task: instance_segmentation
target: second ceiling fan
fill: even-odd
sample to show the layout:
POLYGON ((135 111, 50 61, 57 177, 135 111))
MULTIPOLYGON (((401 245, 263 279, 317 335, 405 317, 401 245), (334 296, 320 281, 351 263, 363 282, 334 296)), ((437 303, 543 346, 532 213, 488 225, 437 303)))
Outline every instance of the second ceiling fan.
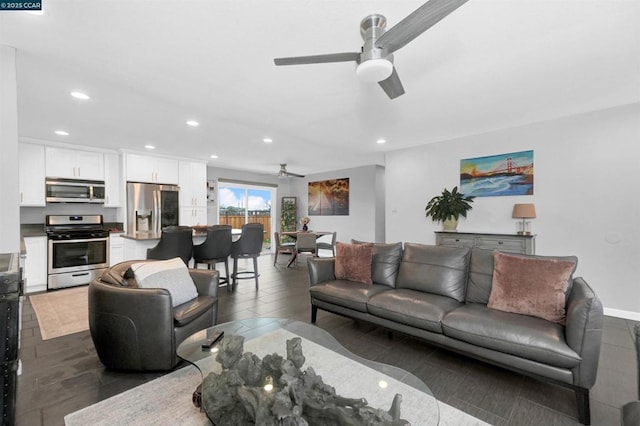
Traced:
POLYGON ((360 32, 364 42, 360 52, 351 52, 294 57, 274 58, 275 66, 289 65, 355 61, 357 65, 357 74, 363 80, 378 83, 389 97, 393 99, 405 93, 404 89, 393 64, 393 53, 404 46, 469 0, 431 0, 424 4, 386 32, 386 19, 383 15, 373 14, 366 17, 361 21, 360 32))

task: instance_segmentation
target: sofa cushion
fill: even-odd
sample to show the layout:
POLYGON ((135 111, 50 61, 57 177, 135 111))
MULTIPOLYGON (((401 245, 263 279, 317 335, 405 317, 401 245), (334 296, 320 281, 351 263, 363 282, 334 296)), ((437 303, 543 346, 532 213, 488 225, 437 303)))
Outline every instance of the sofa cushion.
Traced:
POLYGON ((372 254, 372 244, 351 244, 336 242, 336 249, 335 272, 335 277, 340 280, 347 280, 365 283, 366 284, 372 284, 371 272, 372 254))
POLYGON ((369 313, 376 316, 414 327, 437 333, 442 333, 441 321, 447 313, 461 306, 461 303, 451 298, 409 289, 395 289, 371 296, 367 305, 369 313))
POLYGON ((452 298, 460 302, 464 301, 466 290, 470 249, 465 247, 461 248, 456 247, 436 246, 406 243, 396 283, 396 288, 411 289, 452 298))
POLYGON ((351 239, 352 244, 373 244, 372 259, 372 280, 374 283, 386 285, 391 287, 395 287, 397 277, 400 264, 402 257, 402 242, 392 243, 367 243, 351 239))
POLYGON ((491 293, 487 305, 490 308, 508 312, 534 316, 563 324, 565 319, 566 293, 577 264, 577 258, 573 257, 564 258, 537 256, 525 256, 494 252, 494 270, 491 293))
POLYGON ((201 296, 175 307, 173 311, 174 315, 174 323, 178 326, 183 326, 189 323, 211 309, 211 307, 215 304, 216 298, 211 296, 201 296))
POLYGON ((367 302, 371 296, 381 292, 391 290, 388 286, 375 284, 371 285, 362 283, 345 280, 335 280, 312 286, 309 289, 312 299, 316 299, 362 312, 367 312, 367 302))
POLYGON ((465 301, 468 303, 481 303, 486 305, 490 296, 493 276, 494 263, 493 254, 493 250, 473 248, 471 252, 467 291, 465 301))
POLYGON ((180 257, 167 260, 135 263, 130 266, 135 275, 135 278, 140 288, 164 288, 171 294, 172 306, 175 307, 198 297, 197 289, 196 288, 186 266, 180 257))
POLYGON ((581 360, 580 356, 567 345, 564 336, 564 327, 558 324, 535 317, 504 312, 491 309, 481 304, 472 303, 463 306, 447 314, 442 321, 444 335, 475 345, 554 366, 562 368, 572 368, 578 366, 581 360))

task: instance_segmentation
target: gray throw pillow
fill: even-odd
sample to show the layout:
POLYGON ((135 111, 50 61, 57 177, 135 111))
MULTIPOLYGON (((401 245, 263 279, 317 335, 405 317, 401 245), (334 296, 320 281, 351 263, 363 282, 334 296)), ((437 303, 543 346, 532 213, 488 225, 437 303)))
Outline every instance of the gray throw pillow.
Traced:
POLYGON ((395 287, 397 275, 402 257, 402 242, 392 243, 369 243, 351 239, 352 244, 373 244, 372 263, 372 279, 373 283, 395 287))
POLYGON ((169 260, 136 263, 131 265, 131 269, 135 276, 139 288, 164 288, 170 292, 172 300, 172 306, 174 307, 194 299, 198 297, 197 290, 185 264, 181 258, 177 257, 169 260))

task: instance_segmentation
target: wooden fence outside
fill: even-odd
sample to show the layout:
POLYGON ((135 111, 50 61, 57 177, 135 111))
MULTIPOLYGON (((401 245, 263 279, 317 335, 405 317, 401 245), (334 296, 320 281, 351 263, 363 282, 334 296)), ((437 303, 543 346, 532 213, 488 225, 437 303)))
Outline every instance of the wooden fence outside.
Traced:
MULTIPOLYGON (((248 220, 249 223, 261 223, 264 228, 264 243, 270 243, 271 231, 271 215, 252 215, 250 210, 248 220)), ((228 215, 222 214, 221 213, 219 223, 229 225, 233 228, 240 229, 245 222, 245 215, 228 215)))

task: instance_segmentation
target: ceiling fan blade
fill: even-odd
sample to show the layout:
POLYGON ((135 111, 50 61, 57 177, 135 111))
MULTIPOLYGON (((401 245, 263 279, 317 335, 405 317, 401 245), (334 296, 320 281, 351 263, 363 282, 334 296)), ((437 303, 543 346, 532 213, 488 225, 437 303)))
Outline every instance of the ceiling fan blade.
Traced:
POLYGON ((275 65, 279 66, 284 65, 309 64, 322 63, 340 62, 359 61, 360 53, 356 52, 344 52, 346 53, 341 53, 318 55, 294 57, 276 58, 274 60, 275 65))
POLYGON ((287 175, 290 177, 294 177, 303 178, 306 176, 290 172, 287 172, 287 175))
POLYGON ((391 100, 404 94, 405 92, 401 82, 395 68, 395 66, 392 73, 388 78, 384 80, 379 82, 379 84, 391 100))
POLYGON ((404 46, 468 1, 469 0, 430 0, 417 9, 381 36, 376 42, 376 47, 383 49, 387 49, 390 54, 404 46))

